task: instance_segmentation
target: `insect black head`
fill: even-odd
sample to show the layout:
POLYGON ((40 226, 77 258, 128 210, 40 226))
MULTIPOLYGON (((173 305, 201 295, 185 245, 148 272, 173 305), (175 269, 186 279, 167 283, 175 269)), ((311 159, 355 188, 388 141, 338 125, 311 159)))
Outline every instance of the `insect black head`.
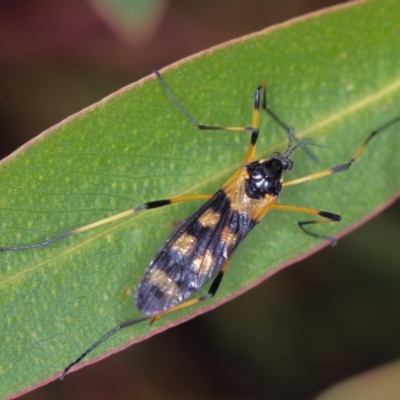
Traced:
POLYGON ((269 159, 265 160, 257 161, 247 164, 245 167, 250 177, 245 182, 245 190, 247 195, 251 198, 256 199, 260 199, 265 197, 265 195, 271 195, 275 197, 279 197, 282 186, 282 178, 284 173, 293 167, 293 162, 287 157, 279 153, 274 153, 269 159))

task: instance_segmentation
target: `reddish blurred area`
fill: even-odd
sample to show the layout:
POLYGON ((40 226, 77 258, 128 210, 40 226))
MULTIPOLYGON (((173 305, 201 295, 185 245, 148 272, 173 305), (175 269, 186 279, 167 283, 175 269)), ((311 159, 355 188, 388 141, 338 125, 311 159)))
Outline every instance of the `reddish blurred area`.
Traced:
POLYGON ((168 1, 163 17, 147 41, 135 41, 133 37, 130 45, 118 39, 109 25, 99 18, 87 2, 83 1, 54 2, 49 0, 0 1, 0 126, 2 139, 0 156, 5 156, 21 144, 62 119, 129 83, 149 74, 153 68, 160 68, 173 62, 214 45, 264 28, 270 25, 339 2, 332 0, 283 1, 279 2, 255 0, 248 2, 238 0, 187 2, 182 0, 168 1))
MULTIPOLYGON (((212 312, 155 337, 92 366, 71 374, 62 382, 57 381, 24 396, 25 400, 48 399, 264 399, 308 399, 330 385, 352 374, 391 360, 400 355, 400 321, 393 317, 400 299, 396 230, 400 212, 398 206, 343 240, 337 248, 323 251, 305 261, 283 271, 247 294, 212 312), (376 244, 365 250, 364 242, 376 244), (387 235, 376 235, 377 230, 384 230, 387 235), (376 268, 385 262, 384 272, 376 268)), ((152 68, 159 68, 211 46, 321 8, 341 2, 333 0, 261 0, 243 1, 239 0, 199 1, 170 0, 152 36, 145 41, 121 41, 106 22, 97 15, 87 2, 75 0, 60 2, 45 0, 8 1, 0 2, 0 128, 1 134, 0 157, 4 157, 26 141, 73 113, 97 101, 116 90, 150 73, 152 68)))

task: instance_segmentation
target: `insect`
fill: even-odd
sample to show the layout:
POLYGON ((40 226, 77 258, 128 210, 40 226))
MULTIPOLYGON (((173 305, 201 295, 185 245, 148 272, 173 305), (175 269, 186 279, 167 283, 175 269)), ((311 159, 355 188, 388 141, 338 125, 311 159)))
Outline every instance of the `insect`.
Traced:
POLYGON ((201 199, 207 200, 204 205, 184 222, 165 242, 148 266, 137 288, 134 298, 135 305, 144 315, 140 318, 122 322, 94 343, 64 369, 59 379, 64 378, 68 371, 102 343, 119 330, 148 320, 152 323, 167 314, 212 298, 217 292, 234 251, 253 227, 260 222, 270 210, 293 211, 312 215, 321 218, 297 222, 299 227, 306 234, 335 243, 335 239, 309 231, 307 225, 335 222, 341 221, 340 215, 327 211, 297 206, 276 204, 284 187, 296 185, 347 170, 361 154, 371 139, 377 134, 400 120, 400 116, 386 123, 371 133, 347 163, 341 164, 301 178, 284 181, 284 175, 294 167, 291 158, 294 151, 315 144, 311 139, 297 139, 294 130, 276 115, 267 105, 267 88, 265 83, 256 88, 254 95, 252 123, 249 127, 216 126, 200 125, 173 95, 158 71, 153 71, 169 98, 185 117, 199 130, 211 130, 245 132, 250 133, 250 143, 241 168, 213 195, 196 195, 151 201, 115 215, 89 224, 38 243, 0 248, 0 251, 24 250, 43 247, 60 240, 140 212, 165 206, 175 203, 201 199), (286 131, 288 142, 286 150, 282 153, 274 153, 267 159, 255 160, 255 148, 259 133, 259 120, 260 108, 265 111, 286 131), (202 296, 191 297, 210 281, 208 292, 202 296))

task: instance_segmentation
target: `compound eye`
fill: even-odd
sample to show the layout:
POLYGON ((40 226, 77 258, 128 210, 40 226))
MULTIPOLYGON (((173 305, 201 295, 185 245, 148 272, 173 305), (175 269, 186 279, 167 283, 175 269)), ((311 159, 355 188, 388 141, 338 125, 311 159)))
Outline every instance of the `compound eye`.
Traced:
POLYGON ((286 170, 290 170, 292 168, 292 164, 291 160, 287 159, 283 159, 282 161, 281 159, 283 169, 286 170))

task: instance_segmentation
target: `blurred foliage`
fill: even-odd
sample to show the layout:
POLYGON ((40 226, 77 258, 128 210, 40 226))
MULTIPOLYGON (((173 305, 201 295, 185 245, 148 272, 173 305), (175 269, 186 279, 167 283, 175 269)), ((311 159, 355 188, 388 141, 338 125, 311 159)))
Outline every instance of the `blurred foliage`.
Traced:
POLYGON ((94 10, 115 33, 120 39, 128 44, 132 41, 134 42, 142 42, 146 41, 148 37, 152 35, 157 28, 160 21, 164 13, 167 4, 167 0, 87 0, 92 6, 94 10))

